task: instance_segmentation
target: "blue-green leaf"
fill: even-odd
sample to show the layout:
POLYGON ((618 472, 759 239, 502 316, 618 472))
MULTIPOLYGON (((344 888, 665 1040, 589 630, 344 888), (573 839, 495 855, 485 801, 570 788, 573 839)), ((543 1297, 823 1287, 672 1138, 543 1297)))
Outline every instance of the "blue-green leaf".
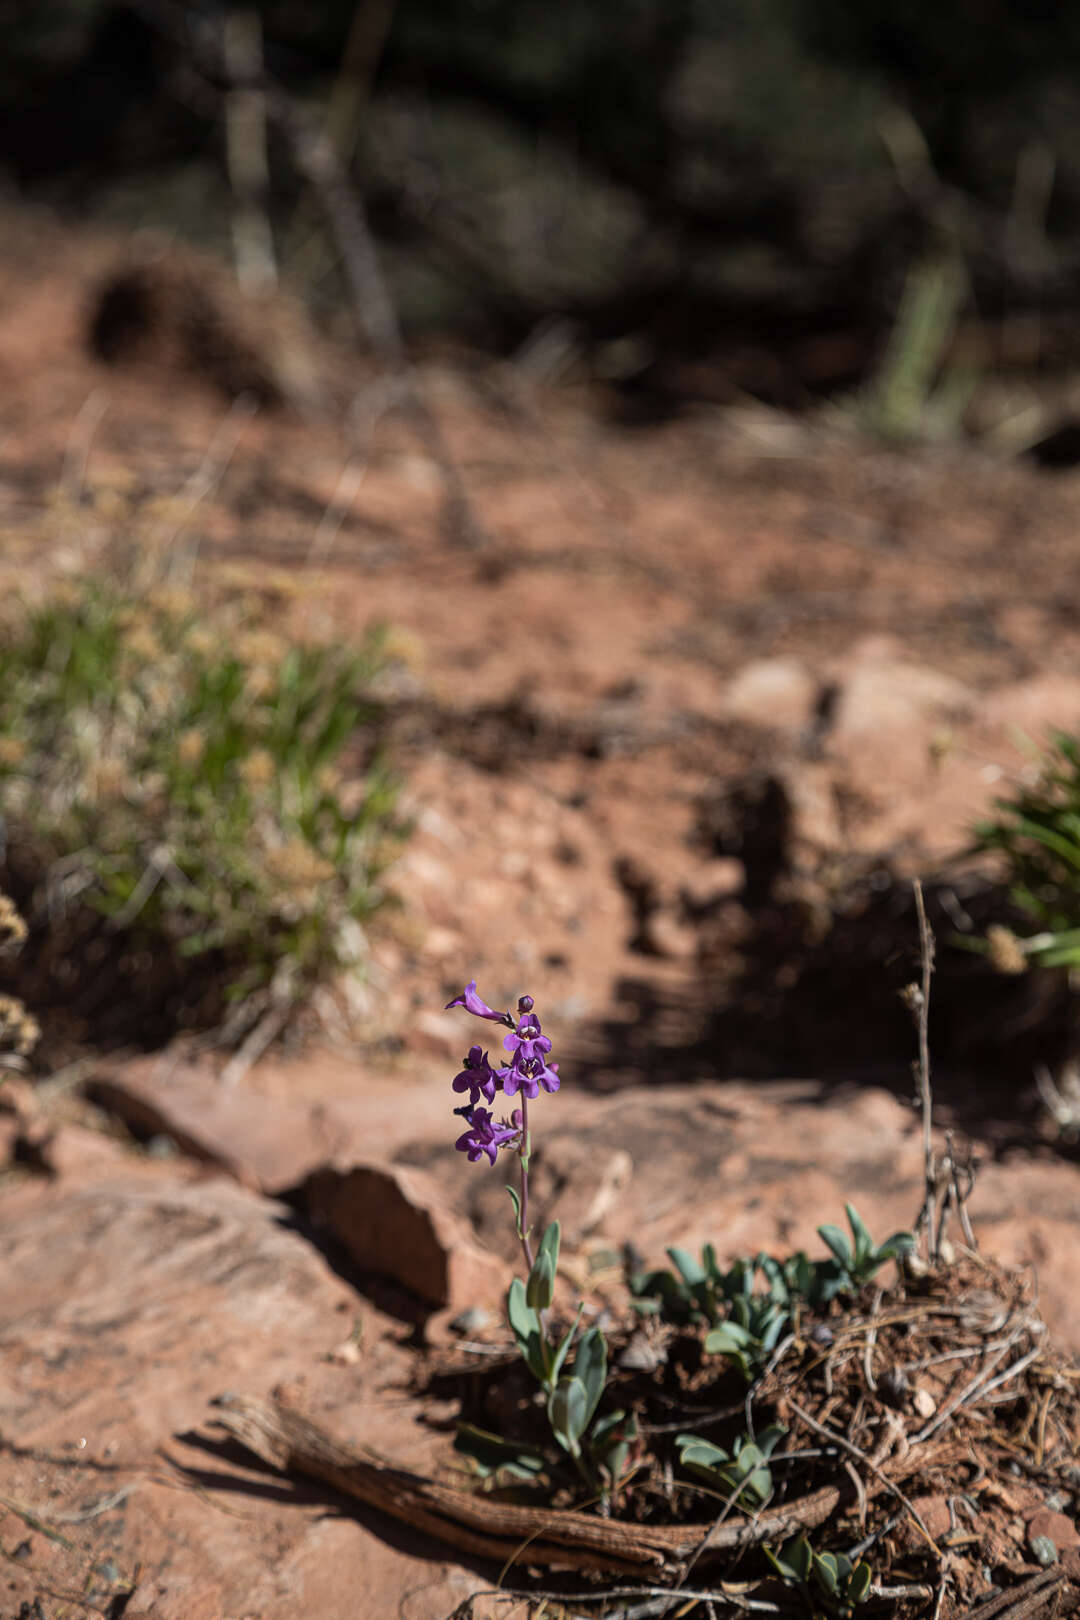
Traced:
POLYGON ((680 1434, 675 1438, 680 1462, 685 1465, 692 1464, 708 1469, 714 1469, 726 1464, 731 1460, 727 1451, 711 1442, 690 1434, 680 1434))
POLYGON ((704 1347, 708 1354, 734 1354, 745 1349, 751 1342, 751 1334, 736 1322, 728 1320, 712 1330, 706 1337, 704 1347))
POLYGON ((691 1288, 705 1280, 706 1274, 702 1264, 687 1251, 679 1248, 669 1248, 666 1252, 687 1286, 691 1288))
POLYGON ((552 1303, 555 1275, 550 1252, 540 1250, 530 1271, 526 1287, 526 1302, 532 1309, 539 1311, 546 1310, 552 1303))
POLYGON ((903 1231, 892 1234, 877 1250, 874 1257, 876 1261, 881 1262, 911 1251, 915 1247, 916 1241, 914 1234, 909 1231, 903 1231))
POLYGON ((507 1302, 507 1315, 519 1349, 534 1375, 542 1383, 546 1383, 548 1377, 544 1343, 538 1314, 527 1303, 525 1286, 520 1278, 514 1278, 509 1288, 507 1302))
POLYGON ((591 1421, 606 1384, 607 1372, 607 1352, 604 1334, 594 1326, 582 1337, 574 1363, 574 1375, 582 1384, 587 1396, 586 1425, 591 1421))
POLYGON ((850 1271, 853 1263, 853 1256, 849 1238, 838 1228, 831 1225, 824 1225, 817 1228, 818 1234, 845 1271, 850 1271))
POLYGON ((854 1568, 849 1579, 847 1589, 847 1600, 852 1606, 862 1603, 867 1596, 873 1579, 871 1567, 864 1561, 860 1561, 854 1568))
POLYGON ((873 1254, 874 1247, 872 1239, 868 1229, 852 1205, 847 1203, 845 1209, 854 1240, 855 1261, 857 1266, 866 1260, 873 1254))
POLYGON ((575 1319, 571 1326, 566 1332, 555 1353, 551 1366, 549 1377, 553 1384, 558 1378, 574 1335, 579 1324, 583 1310, 583 1304, 579 1304, 575 1319))
POLYGON ((814 1574, 829 1596, 835 1596, 838 1590, 838 1570, 835 1557, 830 1552, 814 1553, 814 1574))
POLYGON ((553 1434, 560 1445, 576 1458, 580 1453, 580 1440, 588 1422, 587 1409, 588 1399, 584 1385, 575 1375, 560 1380, 549 1396, 548 1415, 553 1434))
POLYGON ((506 1441, 499 1436, 472 1425, 462 1423, 458 1425, 454 1449, 472 1458, 482 1476, 487 1477, 503 1471, 519 1479, 530 1480, 542 1473, 546 1465, 543 1453, 536 1448, 521 1443, 506 1441))

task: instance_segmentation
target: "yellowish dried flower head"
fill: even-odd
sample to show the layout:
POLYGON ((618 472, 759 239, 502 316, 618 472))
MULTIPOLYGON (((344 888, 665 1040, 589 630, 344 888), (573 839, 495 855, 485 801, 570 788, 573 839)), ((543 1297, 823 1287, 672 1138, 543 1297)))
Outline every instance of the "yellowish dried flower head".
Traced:
POLYGON ((297 837, 280 846, 268 850, 265 857, 265 866, 270 875, 285 886, 294 889, 299 889, 325 882, 334 876, 334 866, 302 838, 297 837))
POLYGON ((0 891, 0 954, 12 954, 19 950, 27 937, 27 925, 10 897, 0 891))
POLYGON ((1008 928, 998 923, 989 927, 986 934, 990 960, 996 971, 1003 974, 1015 976, 1026 972, 1029 964, 1027 957, 1017 936, 1008 928))
POLYGON ((202 625, 196 625, 189 630, 185 638, 186 647, 197 657, 208 657, 219 645, 219 638, 208 628, 202 625))
POLYGON ((195 611, 196 601, 193 593, 184 587, 172 585, 162 585, 149 592, 147 600, 154 611, 169 620, 180 620, 189 616, 195 611))
POLYGON ((113 800, 123 797, 131 784, 129 768, 121 759, 105 757, 91 762, 86 773, 85 782, 88 795, 95 800, 113 800))
POLYGON ((0 1049, 12 1052, 21 1057, 27 1057, 40 1038, 41 1031, 36 1019, 28 1013, 23 1003, 16 998, 4 995, 0 999, 0 1049))
POLYGON ((27 754, 27 745, 24 739, 10 736, 0 737, 0 767, 9 768, 14 768, 21 764, 27 754))
POLYGON ((276 768, 274 760, 268 750, 259 748, 253 751, 240 765, 240 773, 242 778, 250 788, 259 788, 268 786, 274 777, 276 768))
POLYGON ((189 728, 180 735, 177 741, 177 756, 182 764, 189 767, 195 767, 201 760, 205 750, 205 735, 197 728, 189 728))
POLYGON ((163 650, 156 636, 150 628, 143 623, 136 623, 129 631, 124 640, 125 651, 133 658, 144 663, 155 663, 163 657, 163 650))
POLYGON ((257 666, 249 669, 245 678, 245 690, 251 699, 257 702, 270 696, 275 688, 275 677, 273 672, 268 666, 257 666))
POLYGON ((242 633, 237 639, 235 645, 236 656, 244 663, 253 666, 268 666, 275 669, 282 660, 288 649, 288 643, 280 636, 266 628, 254 628, 242 633))
POLYGON ((99 517, 107 521, 117 523, 128 517, 132 510, 132 502, 130 496, 121 491, 110 489, 98 489, 93 492, 93 504, 95 512, 99 517))
POLYGON ((58 606, 73 609, 80 605, 85 594, 83 586, 73 579, 60 578, 53 584, 49 593, 52 601, 58 606))

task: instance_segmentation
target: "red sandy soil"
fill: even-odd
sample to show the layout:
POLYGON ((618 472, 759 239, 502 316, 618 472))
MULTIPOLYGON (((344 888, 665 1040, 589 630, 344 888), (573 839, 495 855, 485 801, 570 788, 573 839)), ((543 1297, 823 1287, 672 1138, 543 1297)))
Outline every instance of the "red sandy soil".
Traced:
MULTIPOLYGON (((646 1089, 668 1076, 619 1066, 597 1033, 641 1016, 628 985, 652 984, 678 1009, 698 985, 703 965, 684 897, 739 899, 742 868, 694 839, 702 796, 763 768, 785 776, 815 858, 886 857, 900 873, 927 868, 961 846, 969 823, 1026 765, 1019 734, 1080 723, 1078 475, 1048 475, 965 448, 885 450, 840 425, 797 423, 753 407, 635 431, 609 425, 598 399, 531 389, 506 366, 428 363, 418 371, 487 539, 479 548, 455 542, 441 521, 440 476, 400 415, 382 417, 363 456, 346 428, 348 390, 367 408, 376 384, 368 366, 321 353, 333 407, 307 420, 288 408, 238 418, 207 381, 158 366, 109 369, 89 356, 84 333, 94 285, 124 245, 40 220, 14 223, 0 277, 0 570, 10 591, 94 565, 125 535, 144 549, 197 543, 204 577, 262 593, 284 625, 350 635, 376 621, 390 625, 395 659, 385 683, 414 831, 392 879, 402 908, 373 932, 373 976, 357 1007, 360 1049, 316 1045, 257 1066, 242 1088, 253 1109, 347 1107, 351 1147, 428 1165, 448 1196, 485 1228, 475 1183, 455 1195, 443 1094, 469 1031, 442 1003, 472 977, 495 1003, 531 992, 565 1052, 635 1086, 632 1103, 604 1103, 601 1149, 628 1150, 636 1166, 608 1228, 649 1248, 726 1229, 733 1247, 805 1240, 852 1195, 873 1226, 909 1220, 918 1188, 917 1120, 906 1103, 874 1089, 817 1102, 809 1050, 798 1107, 781 1086, 684 1088, 665 1096, 663 1143, 678 1186, 649 1147, 646 1089), (691 1147, 703 1111, 731 1121, 713 1156, 726 1164, 722 1197, 691 1147), (654 891, 645 939, 630 910, 635 874, 654 891), (363 474, 341 513, 334 506, 350 468, 363 474)), ((75 1588, 100 1605, 142 1569, 128 1617, 441 1616, 492 1579, 369 1515, 359 1521, 198 1445, 214 1393, 301 1379, 310 1409, 375 1447, 427 1468, 446 1452, 421 1401, 407 1393, 409 1310, 357 1292, 256 1190, 272 1183, 256 1166, 245 1189, 182 1161, 159 1164, 71 1135, 52 1182, 13 1172, 4 1195, 18 1282, 4 1309, 9 1356, 0 1386, 5 1613, 37 1599, 48 1618, 76 1612, 75 1588), (363 1357, 333 1357, 362 1318, 363 1357), (41 1534, 22 1509, 62 1530, 74 1552, 41 1534), (134 1488, 115 1508, 99 1506, 118 1483, 134 1488)), ((1033 1131, 988 1171, 980 1214, 1002 1259, 1039 1258, 1052 1328, 1080 1349, 1074 1288, 1080 1172, 1033 1131)), ((586 1100, 565 1113, 586 1128, 586 1100)))

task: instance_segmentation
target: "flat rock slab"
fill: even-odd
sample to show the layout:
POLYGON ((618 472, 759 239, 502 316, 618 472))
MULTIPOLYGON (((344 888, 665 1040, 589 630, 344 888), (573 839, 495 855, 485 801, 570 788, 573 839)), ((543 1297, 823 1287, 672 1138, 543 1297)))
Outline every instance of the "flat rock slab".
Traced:
POLYGON ((403 1393, 409 1356, 400 1341, 408 1331, 357 1295, 293 1226, 288 1209, 224 1179, 145 1162, 56 1183, 25 1182, 2 1197, 5 1259, 0 1325, 1 1534, 6 1548, 23 1548, 0 1577, 0 1611, 12 1614, 47 1592, 73 1593, 104 1606, 142 1569, 146 1575, 126 1611, 167 1620, 265 1620, 310 1614, 322 1620, 352 1620, 360 1612, 394 1614, 407 1591, 410 1616, 440 1620, 484 1580, 464 1574, 427 1541, 331 1504, 323 1496, 239 1463, 213 1440, 211 1401, 229 1388, 263 1395, 286 1379, 310 1412, 336 1431, 421 1468, 431 1466, 435 1441, 414 1420, 419 1405, 403 1393), (362 1348, 358 1359, 334 1355, 350 1339, 362 1348))
POLYGON ((224 1084, 211 1063, 166 1055, 101 1063, 88 1090, 94 1101, 124 1122, 139 1139, 166 1137, 184 1154, 217 1167, 251 1189, 277 1196, 299 1185, 319 1165, 370 1157, 373 1140, 382 1152, 389 1152, 416 1129, 417 1105, 426 1099, 433 1129, 447 1112, 438 1099, 403 1082, 366 1073, 355 1063, 321 1052, 314 1061, 270 1060, 238 1085, 224 1084))

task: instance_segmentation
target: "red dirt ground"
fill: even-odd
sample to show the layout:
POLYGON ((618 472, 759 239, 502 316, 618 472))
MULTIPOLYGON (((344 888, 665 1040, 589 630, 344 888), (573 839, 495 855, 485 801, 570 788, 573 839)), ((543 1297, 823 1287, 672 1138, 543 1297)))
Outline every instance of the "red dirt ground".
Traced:
MULTIPOLYGON (((199 569, 221 584, 262 594, 284 625, 352 634, 375 621, 391 626, 395 659, 384 683, 415 830, 393 876, 402 909, 373 932, 373 979, 355 1007, 360 1059, 316 1051, 259 1067, 247 1080, 254 1097, 320 1104, 398 1083, 425 1116, 417 1138, 438 1139, 430 1099, 466 1042, 442 1003, 472 976, 496 1003, 530 990, 566 1048, 624 1075, 596 1032, 641 1016, 628 985, 650 982, 677 1008, 694 995, 703 966, 684 898, 738 897, 743 871, 730 857, 705 858, 694 836, 702 796, 759 769, 782 773, 799 808, 799 838, 821 858, 886 857, 900 873, 927 868, 962 845, 968 824, 1027 762, 1020 734, 1080 722, 1080 554, 1075 537, 1080 474, 1048 475, 962 447, 889 451, 836 424, 795 423, 753 407, 635 431, 606 424, 600 402, 571 393, 543 394, 491 363, 427 364, 419 372, 488 541, 478 550, 453 542, 440 521, 440 477, 399 415, 383 417, 363 458, 345 426, 347 387, 370 401, 371 370, 322 355, 336 409, 309 421, 286 409, 238 419, 209 383, 177 371, 108 369, 88 355, 84 329, 96 279, 126 250, 102 234, 77 235, 46 218, 12 221, 0 277, 0 574, 10 592, 93 565, 122 537, 143 548, 198 544, 199 569), (654 893, 644 940, 630 908, 636 873, 654 893), (334 508, 349 469, 363 475, 342 512, 334 508)), ((349 1520, 323 1518, 309 1499, 259 1508, 259 1577, 219 1549, 201 1575, 189 1549, 225 1516, 155 1475, 151 1521, 108 1544, 161 1585, 178 1569, 181 1588, 126 1610, 189 1619, 296 1614, 448 1614, 470 1587, 457 1565, 366 1530, 358 1563, 349 1520), (385 1583, 385 1608, 337 1607, 326 1571, 343 1559, 356 1578, 385 1583), (274 1546, 291 1574, 273 1589, 274 1546)), ((1 1494, 43 1507, 50 1492, 72 1505, 63 1472, 42 1461, 71 1440, 62 1372, 48 1377, 48 1406, 31 1421, 22 1400, 4 1403, 3 1435, 19 1440, 1 1494)), ((167 1379, 137 1417, 110 1394, 109 1421, 165 1443, 172 1394, 191 1420, 226 1365, 197 1382, 171 1363, 167 1379)), ((348 1338, 350 1302, 319 1257, 288 1261, 317 1271, 294 1360, 348 1338)), ((50 1188, 15 1177, 6 1219, 53 1223, 57 1245, 91 1174, 83 1168, 50 1188)), ((86 1561, 44 1578, 57 1549, 37 1533, 8 1603, 72 1585, 86 1561)), ((1080 1212, 1075 1166, 1055 1160, 1045 1213, 1061 1242, 1080 1212)), ((382 1409, 374 1444, 430 1459, 413 1400, 398 1420, 382 1409)), ((1044 1151, 1035 1135, 1013 1148, 1026 1178, 1021 1194, 994 1183, 1002 1221, 1022 1212, 1044 1151)), ((139 1162, 138 1181, 115 1195, 138 1206, 172 1196, 160 1170, 139 1162)), ((82 1427, 105 1364, 96 1361, 71 1387, 82 1427)), ((1063 1271, 1057 1329, 1079 1349, 1080 1330, 1063 1271)), ((365 1304, 372 1341, 391 1346, 401 1323, 365 1304)), ((58 1321, 32 1350, 53 1365, 71 1328, 58 1321)), ((781 1164, 785 1110, 778 1103, 762 1125, 781 1164)), ((55 1296, 44 1285, 31 1306, 45 1335, 55 1296)), ((849 1156, 857 1162, 877 1128, 867 1115, 849 1156)), ((176 1286, 185 1313, 210 1307, 176 1286)), ((287 1356, 250 1373, 282 1378, 287 1356)), ((316 1407, 332 1374, 311 1374, 316 1407)), ((149 1328, 145 1354, 168 1355, 149 1328)), ((12 1518, 3 1545, 19 1557, 12 1518)), ((633 1192, 620 1220, 633 1225, 633 1192)))

